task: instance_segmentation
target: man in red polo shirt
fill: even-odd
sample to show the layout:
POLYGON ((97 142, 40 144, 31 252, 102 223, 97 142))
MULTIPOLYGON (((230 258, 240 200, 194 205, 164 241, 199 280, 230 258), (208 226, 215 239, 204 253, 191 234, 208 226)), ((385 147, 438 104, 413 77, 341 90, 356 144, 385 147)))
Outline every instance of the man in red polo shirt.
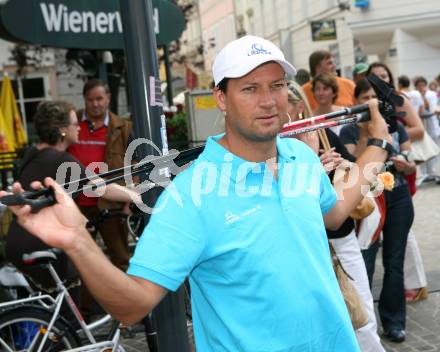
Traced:
MULTIPOLYGON (((129 136, 131 132, 131 122, 121 118, 108 110, 111 97, 109 89, 106 83, 97 79, 87 81, 83 89, 83 95, 85 103, 85 110, 76 111, 80 123, 79 142, 67 150, 86 166, 97 173, 105 171, 97 168, 96 162, 106 163, 109 171, 124 166, 124 157, 128 143, 129 136)), ((98 225, 98 230, 107 248, 111 261, 122 270, 127 270, 129 256, 127 227, 117 218, 111 218, 98 225)), ((81 194, 77 199, 80 209, 88 219, 95 217, 101 208, 122 208, 125 204, 114 202, 110 202, 101 198, 91 197, 81 194)))

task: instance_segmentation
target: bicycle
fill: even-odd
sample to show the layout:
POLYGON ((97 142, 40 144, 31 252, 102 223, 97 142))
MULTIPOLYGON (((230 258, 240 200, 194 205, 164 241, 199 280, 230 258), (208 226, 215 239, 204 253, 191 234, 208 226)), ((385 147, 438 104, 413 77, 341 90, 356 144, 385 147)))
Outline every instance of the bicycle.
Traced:
MULTIPOLYGON (((88 226, 94 226, 107 218, 114 216, 118 216, 126 219, 128 228, 128 232, 132 239, 130 247, 134 247, 139 240, 139 234, 144 227, 144 214, 134 205, 130 207, 132 212, 129 216, 119 210, 113 209, 108 210, 108 209, 101 210, 98 216, 94 220, 90 221, 88 226)), ((158 348, 157 331, 155 322, 152 313, 150 313, 142 319, 142 323, 143 325, 148 347, 150 352, 157 352, 158 348)), ((186 279, 183 288, 184 286, 184 297, 185 313, 187 325, 187 330, 190 346, 194 346, 194 340, 192 319, 189 282, 186 279)))
MULTIPOLYGON (((127 335, 132 335, 131 327, 120 327, 118 322, 112 321, 110 330, 105 337, 91 334, 93 330, 101 327, 111 321, 111 316, 107 315, 96 321, 87 325, 59 276, 52 265, 61 251, 56 249, 51 249, 44 251, 38 251, 22 256, 26 265, 39 265, 48 270, 56 285, 56 296, 30 291, 29 297, 20 299, 10 296, 9 302, 0 303, 0 344, 2 350, 11 351, 21 350, 26 351, 30 350, 43 351, 61 350, 84 351, 102 351, 106 350, 123 351, 123 347, 118 344, 121 331, 127 331, 127 335), (73 314, 73 318, 77 328, 60 313, 63 302, 67 302, 67 307, 73 314)), ((127 221, 130 234, 137 240, 135 231, 139 228, 139 217, 133 214, 128 215, 118 210, 113 210, 104 209, 86 225, 90 228, 111 217, 118 216, 127 221)), ((150 333, 148 344, 152 347, 156 346, 152 339, 154 334, 150 333)), ((19 274, 24 282, 24 277, 19 274)))
MULTIPOLYGON (((114 321, 108 334, 104 341, 97 342, 97 338, 91 332, 109 322, 112 318, 109 314, 87 326, 63 283, 53 267, 52 262, 56 260, 56 254, 62 251, 55 249, 44 251, 37 251, 23 257, 27 265, 41 265, 49 270, 57 286, 57 294, 55 298, 47 294, 33 293, 30 297, 0 304, 0 346, 7 351, 57 351, 61 350, 78 351, 125 351, 119 343, 120 333, 126 331, 128 335, 133 335, 129 327, 120 327, 118 322, 114 321), (76 330, 60 313, 61 305, 65 299, 75 317, 75 321, 81 328, 76 330)), ((119 216, 126 219, 134 244, 139 240, 138 234, 141 227, 142 216, 138 213, 127 215, 119 210, 113 210, 103 209, 97 217, 88 223, 88 227, 93 227, 111 216, 119 216)), ((151 352, 157 352, 157 333, 151 312, 143 320, 148 347, 151 352)), ((186 309, 188 326, 192 331, 192 321, 188 287, 186 287, 186 309)))
POLYGON ((24 262, 28 265, 41 265, 49 271, 56 284, 56 294, 55 298, 47 294, 38 293, 26 298, 0 304, 0 345, 4 351, 35 351, 40 352, 63 351, 68 350, 74 352, 86 351, 90 352, 113 351, 123 352, 124 348, 119 345, 120 331, 119 322, 113 321, 106 337, 100 342, 101 336, 93 336, 92 331, 113 319, 108 315, 90 324, 86 324, 78 309, 65 286, 55 270, 52 263, 57 260, 57 254, 62 252, 56 248, 44 251, 38 251, 23 255, 24 262), (73 314, 74 321, 80 328, 75 328, 71 321, 67 321, 59 312, 64 301, 73 314))
MULTIPOLYGON (((131 214, 127 214, 118 209, 102 209, 94 219, 88 221, 87 228, 91 231, 95 230, 94 228, 100 223, 111 217, 120 217, 126 221, 128 229, 128 233, 132 239, 129 244, 130 248, 133 248, 139 240, 139 234, 143 228, 143 223, 144 217, 142 212, 135 206, 131 204, 130 208, 132 212, 131 214)), ((157 333, 152 313, 150 313, 143 318, 142 323, 144 326, 144 332, 146 337, 146 341, 150 352, 157 352, 158 350, 157 333)))

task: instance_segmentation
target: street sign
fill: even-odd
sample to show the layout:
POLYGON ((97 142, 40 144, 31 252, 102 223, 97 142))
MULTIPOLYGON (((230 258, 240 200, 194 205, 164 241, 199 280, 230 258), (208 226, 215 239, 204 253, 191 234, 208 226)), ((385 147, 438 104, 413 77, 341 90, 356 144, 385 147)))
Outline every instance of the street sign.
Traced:
MULTIPOLYGON (((122 23, 119 8, 119 0, 114 0, 10 0, 0 8, 0 36, 7 40, 19 41, 53 47, 90 49, 107 50, 124 48, 122 23)), ((154 25, 156 36, 157 45, 165 45, 171 41, 179 38, 185 26, 183 13, 179 7, 167 0, 153 0, 154 25)))

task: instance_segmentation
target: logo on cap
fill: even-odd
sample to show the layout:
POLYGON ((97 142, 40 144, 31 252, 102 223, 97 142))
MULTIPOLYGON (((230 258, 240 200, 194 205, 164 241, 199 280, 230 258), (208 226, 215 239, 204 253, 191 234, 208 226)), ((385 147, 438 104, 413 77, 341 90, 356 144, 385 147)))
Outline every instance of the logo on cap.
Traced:
POLYGON ((268 50, 264 49, 262 45, 257 43, 252 45, 251 50, 248 54, 248 56, 250 56, 260 54, 266 54, 271 55, 271 52, 268 50))

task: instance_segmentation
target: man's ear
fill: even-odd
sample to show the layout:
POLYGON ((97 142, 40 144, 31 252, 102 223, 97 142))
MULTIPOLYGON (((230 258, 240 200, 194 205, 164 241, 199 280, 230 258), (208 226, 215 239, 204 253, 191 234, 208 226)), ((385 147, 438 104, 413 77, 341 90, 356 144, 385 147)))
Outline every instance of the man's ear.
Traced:
POLYGON ((213 90, 213 94, 215 101, 216 99, 217 107, 223 112, 227 111, 226 110, 226 97, 225 93, 221 91, 218 87, 215 87, 213 90))

